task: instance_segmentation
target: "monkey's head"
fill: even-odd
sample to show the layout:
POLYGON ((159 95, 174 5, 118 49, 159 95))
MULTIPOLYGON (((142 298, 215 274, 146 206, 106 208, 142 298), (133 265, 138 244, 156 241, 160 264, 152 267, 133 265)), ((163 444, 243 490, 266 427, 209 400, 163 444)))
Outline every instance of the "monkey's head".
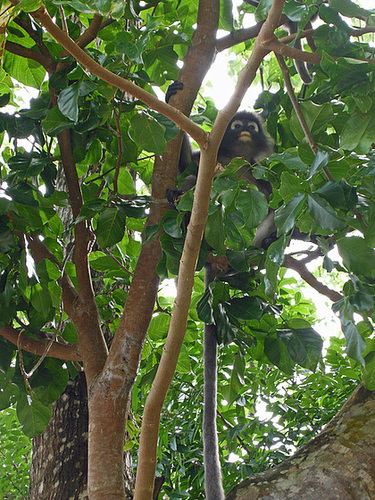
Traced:
POLYGON ((230 122, 224 134, 218 153, 218 161, 221 163, 229 163, 232 158, 239 157, 243 157, 251 164, 255 163, 259 160, 271 154, 273 147, 273 141, 265 130, 262 120, 257 114, 245 111, 237 112, 230 122))

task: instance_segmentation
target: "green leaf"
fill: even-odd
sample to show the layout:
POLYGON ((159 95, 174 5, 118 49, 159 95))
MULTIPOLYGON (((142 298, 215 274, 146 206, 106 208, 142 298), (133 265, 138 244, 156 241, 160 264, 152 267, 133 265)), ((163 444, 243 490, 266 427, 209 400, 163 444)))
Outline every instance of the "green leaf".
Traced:
POLYGON ((230 405, 238 398, 241 393, 245 383, 245 378, 246 364, 244 356, 242 355, 240 351, 237 351, 235 355, 233 366, 230 377, 229 390, 229 396, 228 405, 230 405))
POLYGON ((27 436, 32 437, 43 433, 45 430, 50 420, 52 413, 51 405, 44 405, 35 398, 32 401, 30 397, 25 396, 18 401, 17 406, 17 415, 23 431, 27 436))
POLYGON ((46 111, 46 118, 42 121, 42 125, 45 133, 51 136, 56 136, 60 132, 65 129, 72 127, 72 122, 68 118, 63 115, 57 106, 56 106, 46 111))
POLYGON ((219 255, 224 255, 226 252, 225 237, 222 206, 215 206, 211 211, 207 219, 205 237, 209 245, 213 247, 219 255))
POLYGON ((233 298, 226 303, 225 307, 229 315, 238 319, 249 320, 260 319, 263 314, 263 311, 260 303, 257 297, 249 296, 242 296, 244 297, 233 298))
POLYGON ((308 210, 310 215, 316 224, 323 229, 334 231, 343 229, 345 227, 345 223, 337 214, 334 210, 328 203, 328 202, 317 194, 309 194, 308 197, 308 210))
POLYGON ((337 241, 338 250, 343 260, 345 266, 354 273, 360 275, 373 275, 375 267, 375 250, 367 245, 365 239, 355 236, 342 238, 337 241))
POLYGON ((290 200, 288 204, 281 207, 275 211, 275 223, 279 233, 282 234, 287 233, 294 227, 296 219, 301 212, 304 205, 305 199, 305 193, 298 193, 290 200))
POLYGON ((111 247, 122 240, 125 231, 126 217, 121 211, 114 207, 107 208, 98 216, 96 232, 98 243, 102 249, 111 247))
POLYGON ((367 114, 359 113, 348 119, 340 138, 340 147, 345 150, 354 151, 360 154, 367 154, 371 148, 375 134, 375 116, 373 111, 367 114))
POLYGON ((134 116, 131 121, 131 128, 129 132, 133 140, 143 149, 150 152, 153 152, 159 155, 163 153, 166 146, 165 133, 165 127, 155 120, 142 113, 134 116))
POLYGON ((362 366, 365 366, 365 362, 362 355, 366 347, 366 343, 361 336, 357 328, 353 322, 345 320, 342 314, 340 316, 342 330, 345 336, 346 344, 346 351, 349 357, 350 357, 356 361, 362 366))
POLYGON ((213 296, 212 291, 210 287, 207 287, 204 293, 200 299, 197 305, 197 312, 198 318, 202 321, 207 324, 214 324, 213 308, 212 310, 213 296))
POLYGON ((165 313, 160 313, 152 318, 148 331, 148 335, 150 339, 159 341, 166 338, 168 332, 170 321, 170 316, 165 313))
POLYGON ((184 374, 189 374, 191 370, 191 364, 189 355, 189 351, 185 345, 182 345, 178 359, 176 367, 176 371, 179 373, 184 374))
MULTIPOLYGON (((314 135, 326 129, 326 126, 330 123, 334 116, 331 104, 327 103, 323 105, 317 105, 308 100, 300 103, 303 114, 308 126, 314 135)), ((298 141, 304 140, 305 136, 296 113, 293 111, 290 122, 290 126, 293 133, 298 141)))
POLYGON ((374 10, 368 10, 364 9, 355 3, 350 0, 329 0, 329 6, 333 9, 341 13, 343 16, 351 18, 352 17, 369 17, 370 15, 375 13, 374 10))
POLYGON ((234 30, 233 17, 233 9, 232 0, 220 0, 220 28, 225 30, 231 32, 234 30))
POLYGON ((323 187, 318 190, 318 194, 326 200, 332 207, 346 211, 353 209, 357 203, 358 199, 356 192, 356 189, 348 184, 344 178, 340 182, 328 181, 323 187))
POLYGON ((13 78, 26 86, 35 88, 39 90, 41 87, 46 75, 46 70, 37 62, 29 58, 19 56, 15 54, 5 51, 3 65, 5 71, 13 78))
POLYGON ((264 220, 268 213, 268 203, 264 194, 255 189, 249 188, 240 190, 238 196, 235 201, 236 206, 243 214, 245 227, 249 229, 255 228, 264 220))
POLYGON ((374 391, 375 389, 375 352, 373 351, 366 355, 364 359, 365 363, 365 366, 361 368, 362 370, 362 376, 365 387, 369 390, 374 391))
POLYGON ((286 244, 286 239, 285 235, 281 235, 283 236, 279 238, 270 245, 267 251, 267 258, 274 263, 279 266, 281 266, 284 260, 284 252, 286 244))
POLYGON ((70 120, 74 122, 78 121, 79 108, 78 108, 79 82, 76 82, 61 91, 58 97, 58 102, 57 100, 58 107, 62 114, 70 120))
POLYGON ((313 328, 309 327, 310 328, 294 329, 289 329, 279 330, 277 333, 279 339, 285 344, 292 359, 299 365, 312 371, 315 371, 322 354, 323 340, 321 337, 313 328))
POLYGON ((264 351, 267 357, 273 364, 279 368, 286 374, 290 376, 293 374, 294 364, 295 364, 290 355, 285 345, 282 341, 277 338, 271 337, 266 337, 264 344, 264 351))
POLYGON ((329 154, 328 153, 324 151, 318 150, 316 154, 313 162, 310 168, 309 173, 309 180, 316 173, 322 170, 328 163, 329 158, 329 154))

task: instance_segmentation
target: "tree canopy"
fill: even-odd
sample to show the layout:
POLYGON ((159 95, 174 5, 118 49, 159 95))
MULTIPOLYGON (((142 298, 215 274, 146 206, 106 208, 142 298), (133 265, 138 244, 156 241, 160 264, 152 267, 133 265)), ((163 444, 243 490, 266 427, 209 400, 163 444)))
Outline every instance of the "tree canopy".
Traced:
POLYGON ((0 410, 14 405, 24 433, 31 437, 43 432, 51 417, 51 408, 71 378, 84 368, 89 394, 89 499, 101 498, 110 491, 114 498, 124 498, 122 467, 125 429, 134 452, 140 444, 135 498, 151 498, 155 470, 165 480, 164 493, 169 498, 203 498, 201 445, 202 359, 201 325, 216 323, 219 337, 219 438, 223 447, 224 481, 227 490, 249 475, 274 465, 311 438, 337 412, 361 379, 368 390, 375 390, 375 344, 373 330, 375 286, 375 65, 373 41, 375 13, 349 0, 322 3, 273 0, 232 4, 230 0, 66 1, 2 1, 1 17, 2 65, 0 76, 1 185, 0 197, 0 410), (227 125, 253 81, 263 88, 254 104, 276 145, 274 153, 252 169, 254 177, 273 186, 269 196, 235 175, 244 162, 239 158, 215 174, 217 149, 227 125), (182 139, 181 128, 197 142, 202 152, 197 185, 171 207, 166 198, 166 190, 182 184, 176 169, 182 139), (221 111, 199 90, 217 52, 230 52, 233 74, 239 74, 233 96, 224 95, 221 111), (333 338, 325 350, 318 326, 320 311, 305 295, 304 282, 332 304, 343 334, 333 338), (204 291, 203 268, 207 260, 227 269, 204 291), (158 98, 176 78, 185 85, 167 104, 158 98), (176 299, 163 295, 163 282, 179 274, 176 299), (313 82, 303 86, 293 60, 305 61, 313 82), (254 246, 255 233, 265 219, 273 222, 259 245, 254 246), (261 423, 258 408, 263 401, 274 418, 261 423), (297 32, 290 34, 284 25, 295 22, 297 32), (27 89, 32 87, 34 96, 27 102, 27 89), (296 36, 301 38, 303 49, 296 47, 296 36), (186 214, 192 215, 186 231, 186 214))

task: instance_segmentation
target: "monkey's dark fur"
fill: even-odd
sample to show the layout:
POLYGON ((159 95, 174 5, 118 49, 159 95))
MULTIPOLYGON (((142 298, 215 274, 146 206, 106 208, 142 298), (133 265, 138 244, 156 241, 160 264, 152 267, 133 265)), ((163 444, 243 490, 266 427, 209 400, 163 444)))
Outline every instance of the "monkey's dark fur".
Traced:
MULTIPOLYGON (((203 421, 203 446, 205 477, 205 492, 207 500, 224 500, 224 493, 222 482, 216 421, 217 405, 217 328, 215 324, 205 324, 204 331, 204 398, 203 421)), ((265 130, 259 115, 245 111, 237 112, 229 123, 218 150, 217 162, 224 166, 229 164, 234 157, 243 157, 246 163, 238 172, 239 177, 257 186, 268 198, 273 188, 269 182, 255 179, 252 173, 252 166, 270 154, 273 150, 273 142, 265 130)), ((185 133, 182 144, 178 169, 180 175, 192 163, 199 163, 200 152, 192 150, 188 137, 185 133)), ((273 212, 262 223, 257 231, 252 244, 256 246, 261 246, 263 239, 271 234, 274 230, 273 212)), ((180 190, 171 190, 167 191, 167 198, 173 204, 176 197, 194 186, 196 182, 196 175, 189 175, 185 180, 180 190)), ((205 264, 205 287, 207 288, 220 271, 214 264, 205 264)), ((166 96, 166 102, 175 93, 182 88, 182 82, 174 82, 168 89, 166 96)))

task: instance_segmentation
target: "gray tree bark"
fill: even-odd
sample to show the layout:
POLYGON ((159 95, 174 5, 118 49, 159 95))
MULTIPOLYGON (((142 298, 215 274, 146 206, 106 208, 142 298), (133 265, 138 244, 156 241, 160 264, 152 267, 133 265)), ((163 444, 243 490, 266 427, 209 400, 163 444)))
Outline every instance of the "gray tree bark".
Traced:
POLYGON ((375 498, 375 391, 368 391, 361 384, 340 411, 322 431, 319 435, 296 452, 293 456, 274 468, 248 478, 230 492, 226 498, 232 500, 370 500, 375 498))

